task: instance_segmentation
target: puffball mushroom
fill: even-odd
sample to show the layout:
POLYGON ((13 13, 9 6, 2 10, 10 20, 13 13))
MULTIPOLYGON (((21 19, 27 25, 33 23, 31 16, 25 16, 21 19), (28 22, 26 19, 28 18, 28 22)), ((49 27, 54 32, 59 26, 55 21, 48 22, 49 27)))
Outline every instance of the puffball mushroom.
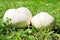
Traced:
POLYGON ((30 19, 31 20, 32 19, 32 15, 30 10, 28 8, 24 7, 21 7, 17 9, 18 11, 26 14, 30 19))
POLYGON ((34 16, 31 21, 32 21, 32 25, 36 28, 38 29, 39 28, 44 27, 48 27, 49 28, 50 27, 51 28, 55 26, 55 20, 52 16, 45 12, 40 12, 40 13, 34 16))
MULTIPOLYGON (((30 19, 29 12, 27 11, 26 12, 20 12, 23 11, 24 9, 21 10, 21 11, 16 9, 10 9, 6 11, 3 18, 3 22, 6 23, 7 20, 6 18, 11 19, 11 21, 9 21, 9 24, 15 26, 15 27, 20 27, 21 28, 27 27, 28 25, 30 25, 31 18, 30 19), (26 13, 28 13, 26 14, 26 13), (28 15, 27 15, 28 14, 28 15)), ((31 16, 32 16, 32 15, 31 16)))

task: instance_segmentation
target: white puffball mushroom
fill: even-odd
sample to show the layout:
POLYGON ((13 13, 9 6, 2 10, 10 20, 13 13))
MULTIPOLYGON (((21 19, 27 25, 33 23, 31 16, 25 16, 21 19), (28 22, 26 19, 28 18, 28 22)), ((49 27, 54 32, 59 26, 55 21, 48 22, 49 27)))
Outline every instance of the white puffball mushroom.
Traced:
POLYGON ((17 9, 18 11, 26 14, 30 19, 31 21, 32 17, 32 14, 30 10, 28 8, 24 7, 21 7, 17 9))
POLYGON ((6 23, 8 19, 12 19, 12 21, 8 23, 11 24, 11 22, 12 22, 12 24, 14 24, 16 20, 15 20, 15 16, 17 12, 16 12, 16 9, 10 9, 6 11, 3 18, 3 22, 6 23), (14 20, 13 20, 14 19, 14 20))
MULTIPOLYGON (((17 27, 23 28, 28 26, 29 24, 30 26, 30 22, 31 20, 29 15, 26 15, 29 13, 25 14, 25 12, 21 12, 16 9, 10 9, 6 11, 3 18, 3 22, 6 23, 7 19, 5 18, 11 19, 11 21, 9 21, 9 24, 17 27)), ((23 10, 22 9, 22 11, 23 11, 23 10)), ((26 10, 26 12, 27 12, 27 11, 26 10)))
POLYGON ((34 16, 31 21, 32 21, 32 25, 36 28, 39 29, 37 28, 45 27, 49 27, 47 28, 51 27, 51 28, 55 26, 55 20, 52 16, 45 12, 40 12, 40 13, 34 16))

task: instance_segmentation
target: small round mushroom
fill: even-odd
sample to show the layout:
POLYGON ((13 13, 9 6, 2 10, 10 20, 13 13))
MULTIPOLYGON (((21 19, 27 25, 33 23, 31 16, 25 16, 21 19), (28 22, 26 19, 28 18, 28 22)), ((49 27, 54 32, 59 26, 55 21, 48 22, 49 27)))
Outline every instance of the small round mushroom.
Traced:
POLYGON ((55 21, 54 17, 53 17, 47 13, 45 12, 40 12, 40 13, 34 16, 31 21, 32 21, 32 25, 36 28, 39 29, 37 28, 46 27, 51 28, 55 26, 55 21))
POLYGON ((30 18, 31 21, 32 18, 32 14, 30 10, 28 8, 24 7, 21 7, 17 9, 19 12, 24 13, 30 18))

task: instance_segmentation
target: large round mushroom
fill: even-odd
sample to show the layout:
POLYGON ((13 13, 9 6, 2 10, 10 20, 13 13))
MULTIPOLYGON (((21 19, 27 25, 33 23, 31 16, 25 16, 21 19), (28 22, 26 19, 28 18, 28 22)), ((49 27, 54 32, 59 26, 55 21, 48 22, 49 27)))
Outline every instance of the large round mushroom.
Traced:
POLYGON ((20 9, 10 9, 6 11, 3 18, 3 22, 6 23, 8 19, 11 19, 8 24, 10 25, 14 25, 12 26, 23 28, 28 26, 29 25, 30 25, 31 20, 32 16, 31 12, 27 12, 31 10, 27 10, 26 12, 22 10, 24 10, 24 8, 22 9, 18 10, 20 9))

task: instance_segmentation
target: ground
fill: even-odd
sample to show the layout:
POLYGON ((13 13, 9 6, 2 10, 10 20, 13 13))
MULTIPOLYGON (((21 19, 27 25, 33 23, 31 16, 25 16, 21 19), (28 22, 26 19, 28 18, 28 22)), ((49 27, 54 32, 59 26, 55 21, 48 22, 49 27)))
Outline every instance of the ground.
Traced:
POLYGON ((60 38, 60 32, 59 34, 60 30, 60 0, 0 0, 0 40, 59 40, 60 38), (4 26, 2 20, 3 16, 6 11, 7 10, 13 8, 19 8, 20 7, 25 7, 30 9, 28 10, 32 10, 31 11, 33 15, 33 16, 39 13, 40 12, 46 12, 53 16, 55 18, 56 22, 56 26, 57 27, 53 28, 54 32, 52 31, 49 32, 44 29, 44 31, 41 30, 44 28, 40 28, 42 29, 38 32, 34 27, 29 27, 25 29, 17 29, 14 27, 10 27, 10 25, 8 26, 4 26))

